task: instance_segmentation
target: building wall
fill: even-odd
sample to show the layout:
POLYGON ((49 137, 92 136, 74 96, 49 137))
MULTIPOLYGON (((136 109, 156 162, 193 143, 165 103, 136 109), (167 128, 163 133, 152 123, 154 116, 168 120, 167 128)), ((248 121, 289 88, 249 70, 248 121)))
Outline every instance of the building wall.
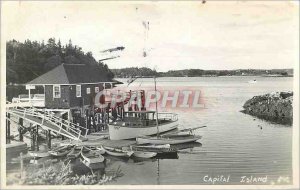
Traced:
POLYGON ((70 99, 69 92, 70 94, 69 86, 61 86, 61 98, 53 98, 53 85, 45 85, 45 107, 51 109, 66 109, 70 108, 70 99))
POLYGON ((94 98, 96 94, 95 91, 95 87, 99 87, 99 91, 101 91, 103 90, 103 86, 101 82, 100 84, 82 84, 81 87, 81 97, 76 97, 76 85, 72 85, 72 87, 70 91, 70 106, 71 108, 84 106, 85 105, 93 105, 94 103, 94 98), (90 88, 90 94, 87 94, 87 88, 90 88))
POLYGON ((95 91, 95 87, 99 87, 99 91, 103 91, 103 83, 98 83, 100 84, 82 84, 81 87, 81 97, 76 97, 76 85, 61 85, 61 98, 53 98, 53 85, 46 85, 45 88, 45 104, 46 108, 53 109, 61 109, 78 108, 89 105, 94 105, 94 98, 96 94, 95 91), (87 94, 87 88, 90 88, 90 94, 87 94))

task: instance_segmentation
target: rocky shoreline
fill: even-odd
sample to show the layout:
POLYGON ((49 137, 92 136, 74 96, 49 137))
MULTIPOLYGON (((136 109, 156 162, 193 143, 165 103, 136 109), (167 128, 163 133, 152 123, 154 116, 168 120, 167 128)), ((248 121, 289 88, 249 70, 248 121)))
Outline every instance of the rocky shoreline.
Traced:
POLYGON ((251 115, 255 116, 259 118, 274 122, 283 124, 292 125, 293 119, 293 92, 288 91, 290 92, 274 92, 262 95, 256 96, 247 101, 246 102, 243 106, 244 110, 241 112, 251 115))

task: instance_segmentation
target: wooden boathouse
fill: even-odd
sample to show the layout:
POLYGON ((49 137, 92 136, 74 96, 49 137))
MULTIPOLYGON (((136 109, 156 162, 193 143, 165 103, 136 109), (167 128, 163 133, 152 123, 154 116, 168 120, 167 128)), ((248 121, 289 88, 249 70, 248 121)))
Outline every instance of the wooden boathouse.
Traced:
POLYGON ((38 148, 37 139, 39 132, 39 126, 48 131, 48 145, 51 146, 51 138, 50 131, 54 132, 58 135, 62 135, 62 138, 67 137, 73 139, 82 139, 90 132, 96 131, 102 128, 104 123, 108 122, 109 118, 109 108, 103 109, 95 113, 94 102, 95 95, 105 89, 109 89, 113 88, 115 84, 119 82, 112 79, 107 76, 107 71, 96 65, 74 64, 62 64, 29 82, 25 85, 28 92, 28 96, 24 95, 20 96, 7 105, 7 122, 6 129, 7 143, 10 143, 10 122, 14 122, 10 116, 19 117, 18 126, 20 141, 23 141, 23 134, 30 129, 31 139, 33 140, 32 145, 33 149, 38 148), (31 94, 31 90, 37 88, 43 88, 43 94, 31 94), (30 126, 26 128, 23 124, 23 120, 29 121, 30 126))
POLYGON ((38 86, 42 86, 44 90, 44 107, 46 111, 59 112, 62 117, 87 128, 90 129, 90 124, 100 123, 100 119, 104 117, 106 110, 102 110, 102 113, 95 115, 94 110, 94 99, 96 94, 104 89, 112 89, 117 82, 109 78, 104 70, 96 65, 94 66, 82 64, 61 64, 52 70, 27 83, 30 95, 30 89, 34 88, 38 86))
POLYGON ((44 89, 45 104, 45 108, 50 109, 76 109, 88 106, 94 104, 93 100, 96 94, 106 88, 112 88, 114 81, 110 79, 106 76, 105 71, 101 70, 98 66, 90 66, 82 64, 61 64, 52 70, 46 73, 27 83, 28 86, 42 86, 44 89))

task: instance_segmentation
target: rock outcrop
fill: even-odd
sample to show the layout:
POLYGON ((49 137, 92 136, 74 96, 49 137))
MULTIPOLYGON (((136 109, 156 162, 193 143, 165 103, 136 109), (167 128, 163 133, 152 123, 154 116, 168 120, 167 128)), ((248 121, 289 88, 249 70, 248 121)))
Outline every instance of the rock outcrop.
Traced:
POLYGON ((293 115, 293 92, 275 92, 263 95, 255 96, 246 102, 243 107, 244 109, 242 112, 264 119, 275 122, 279 123, 288 124, 292 125, 293 115))

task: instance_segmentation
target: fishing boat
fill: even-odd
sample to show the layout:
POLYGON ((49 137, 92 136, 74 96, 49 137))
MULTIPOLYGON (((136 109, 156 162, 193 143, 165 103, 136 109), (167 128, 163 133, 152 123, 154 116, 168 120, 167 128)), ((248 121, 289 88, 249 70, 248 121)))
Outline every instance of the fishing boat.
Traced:
POLYGON ((81 152, 82 161, 86 166, 91 168, 94 169, 98 166, 96 165, 103 163, 103 162, 105 159, 98 151, 94 151, 92 150, 87 153, 81 152))
POLYGON ((115 148, 107 147, 102 147, 106 150, 105 151, 108 155, 120 157, 125 157, 129 158, 134 152, 130 150, 124 150, 115 148))
POLYGON ((59 147, 52 150, 48 151, 50 155, 51 154, 53 156, 58 157, 65 156, 72 151, 71 147, 73 146, 66 145, 66 146, 59 147))
POLYGON ((156 111, 129 111, 124 113, 124 117, 112 123, 108 124, 109 132, 109 136, 111 140, 115 140, 132 139, 142 135, 152 135, 157 134, 156 117, 158 117, 158 126, 161 133, 176 129, 178 126, 178 118, 177 114, 164 112, 156 114, 156 111))

